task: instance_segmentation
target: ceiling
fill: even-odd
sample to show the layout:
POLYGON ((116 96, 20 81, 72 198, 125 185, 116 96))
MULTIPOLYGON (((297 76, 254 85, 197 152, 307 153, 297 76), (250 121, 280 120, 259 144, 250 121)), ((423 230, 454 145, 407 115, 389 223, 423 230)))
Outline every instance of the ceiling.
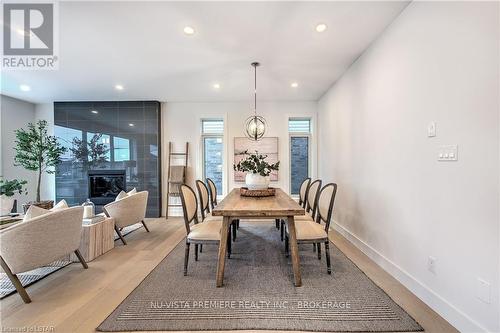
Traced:
POLYGON ((60 22, 59 69, 54 71, 2 71, 2 94, 37 103, 57 101, 86 100, 150 100, 190 102, 199 101, 243 101, 252 99, 253 83, 252 61, 259 61, 262 65, 258 69, 258 100, 291 101, 317 100, 342 74, 349 66, 396 17, 407 6, 408 2, 391 1, 383 2, 133 2, 82 2, 60 2, 59 14, 60 22), (314 29, 319 22, 327 25, 326 31, 319 33, 314 29), (185 26, 194 27, 195 35, 187 36, 183 31, 185 26), (19 90, 22 84, 29 85, 32 89, 27 92, 19 90), (121 92, 113 87, 117 84, 125 86, 121 92), (298 82, 298 87, 292 89, 291 82, 298 82), (218 90, 213 87, 216 82, 221 86, 218 90))

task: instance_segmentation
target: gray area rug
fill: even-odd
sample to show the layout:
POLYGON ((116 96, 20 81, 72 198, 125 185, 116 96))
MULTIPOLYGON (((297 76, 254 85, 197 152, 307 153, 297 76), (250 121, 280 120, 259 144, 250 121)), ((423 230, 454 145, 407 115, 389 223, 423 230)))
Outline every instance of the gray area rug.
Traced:
POLYGON ((194 261, 194 245, 191 246, 191 253, 187 277, 183 276, 184 241, 180 242, 175 248, 108 317, 97 329, 101 331, 208 330, 246 330, 257 329, 276 330, 333 331, 355 332, 364 331, 382 332, 395 331, 422 331, 422 327, 399 306, 336 247, 331 245, 333 275, 327 275, 324 255, 321 262, 312 250, 312 245, 301 245, 300 250, 303 287, 294 287, 290 258, 284 257, 284 248, 273 222, 241 223, 237 239, 233 246, 233 254, 226 264, 224 287, 215 288, 217 249, 216 245, 205 245, 198 261, 194 261))

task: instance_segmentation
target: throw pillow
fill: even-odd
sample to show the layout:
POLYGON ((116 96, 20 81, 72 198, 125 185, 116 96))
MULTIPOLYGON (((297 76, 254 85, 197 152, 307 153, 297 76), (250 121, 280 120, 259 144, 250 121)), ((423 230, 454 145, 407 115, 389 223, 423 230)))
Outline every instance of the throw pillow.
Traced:
POLYGON ((128 194, 126 192, 122 191, 117 195, 117 198, 116 196, 115 201, 119 201, 119 200, 124 198, 128 196, 128 194))
POLYGON ((70 207, 68 206, 67 202, 63 199, 57 203, 54 207, 49 210, 51 211, 55 211, 68 208, 70 207))
POLYGON ((28 209, 23 219, 23 223, 24 222, 28 221, 34 218, 51 212, 50 211, 33 205, 31 205, 28 209))

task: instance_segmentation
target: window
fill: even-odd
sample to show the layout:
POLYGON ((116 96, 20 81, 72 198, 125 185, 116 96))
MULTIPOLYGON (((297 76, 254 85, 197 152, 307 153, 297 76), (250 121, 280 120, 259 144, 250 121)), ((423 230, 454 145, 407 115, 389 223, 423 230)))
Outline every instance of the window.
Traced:
POLYGON ((126 161, 130 160, 130 143, 129 139, 127 139, 119 137, 113 137, 114 155, 114 161, 126 161))
POLYGON ((76 138, 82 140, 82 130, 72 129, 72 128, 55 125, 54 128, 54 133, 58 141, 61 145, 68 150, 61 156, 61 161, 71 161, 73 158, 71 148, 73 148, 73 139, 76 138))
POLYGON ((301 182, 310 175, 310 168, 311 120, 308 118, 290 118, 289 121, 288 126, 290 138, 290 192, 293 196, 299 194, 301 182))
POLYGON ((223 194, 223 154, 224 148, 223 143, 224 125, 224 121, 220 119, 211 119, 207 120, 202 120, 202 138, 203 160, 203 179, 209 178, 214 181, 219 195, 223 194))
MULTIPOLYGON (((95 133, 87 132, 87 141, 88 149, 94 149, 96 144, 97 145, 102 144, 104 145, 106 150, 107 150, 105 154, 105 160, 107 161, 111 161, 110 142, 110 136, 106 134, 99 133, 95 133), (93 146, 92 144, 92 140, 96 140, 93 146)), ((89 154, 88 158, 91 159, 91 157, 89 154)))

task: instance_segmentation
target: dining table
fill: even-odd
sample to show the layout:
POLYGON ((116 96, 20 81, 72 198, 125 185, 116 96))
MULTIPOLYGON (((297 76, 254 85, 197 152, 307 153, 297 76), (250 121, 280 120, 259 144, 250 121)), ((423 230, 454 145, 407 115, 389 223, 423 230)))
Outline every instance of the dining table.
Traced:
MULTIPOLYGON (((226 235, 229 227, 232 220, 239 219, 285 219, 288 228, 289 238, 289 242, 294 280, 295 287, 300 287, 302 284, 300 266, 300 261, 296 236, 295 221, 295 216, 305 215, 305 210, 293 199, 280 188, 275 188, 275 195, 264 197, 256 197, 242 196, 240 193, 240 188, 235 188, 212 210, 212 216, 222 216, 223 220, 221 228, 221 235, 226 235)), ((223 287, 224 272, 227 244, 227 237, 222 237, 219 244, 217 269, 216 278, 216 287, 223 287)))

